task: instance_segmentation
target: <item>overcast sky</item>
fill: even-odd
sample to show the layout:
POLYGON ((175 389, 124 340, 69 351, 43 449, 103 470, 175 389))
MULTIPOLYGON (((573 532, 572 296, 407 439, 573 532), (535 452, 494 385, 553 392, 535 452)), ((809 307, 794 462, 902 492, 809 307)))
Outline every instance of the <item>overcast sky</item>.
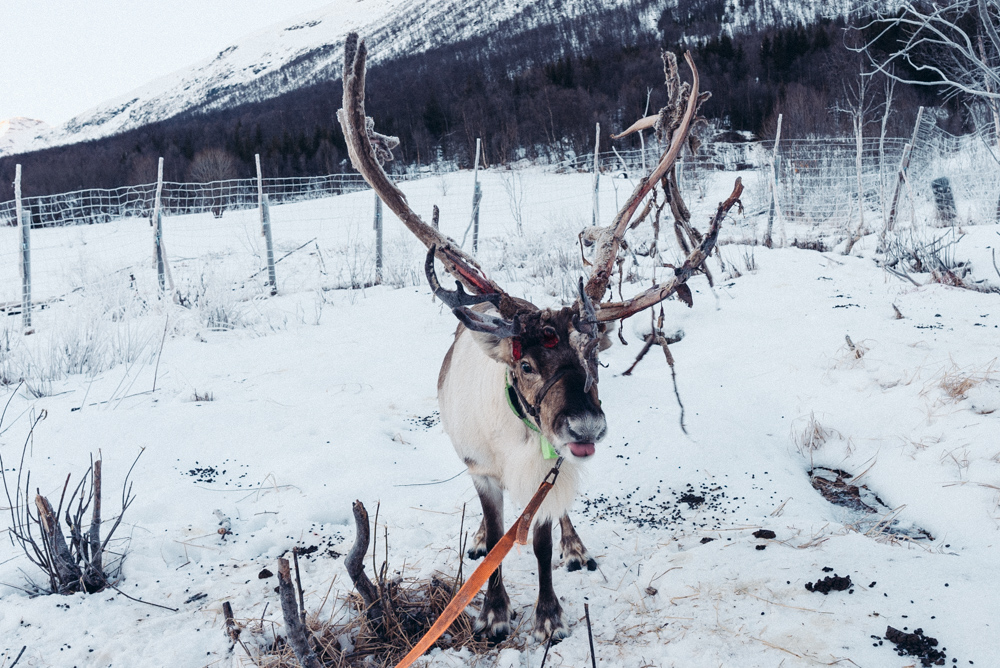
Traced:
POLYGON ((0 120, 21 116, 38 119, 55 126, 104 101, 126 93, 150 81, 215 54, 246 35, 311 10, 331 4, 332 0, 0 0, 0 120))

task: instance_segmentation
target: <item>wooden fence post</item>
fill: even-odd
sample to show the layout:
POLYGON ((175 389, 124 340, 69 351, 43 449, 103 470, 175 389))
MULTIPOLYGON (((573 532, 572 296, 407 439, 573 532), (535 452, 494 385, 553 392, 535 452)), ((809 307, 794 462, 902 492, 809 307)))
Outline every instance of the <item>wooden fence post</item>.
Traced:
POLYGON ((779 114, 777 125, 776 136, 773 151, 771 173, 771 198, 768 219, 768 223, 764 243, 767 248, 773 248, 773 224, 778 204, 777 200, 778 196, 778 152, 782 126, 783 115, 779 114))
POLYGON ((271 287, 270 294, 273 296, 277 294, 276 276, 272 234, 269 212, 269 204, 267 196, 263 192, 262 173, 259 154, 255 154, 255 160, 257 176, 258 205, 261 224, 262 235, 265 239, 267 268, 268 272, 268 283, 271 287))
POLYGON ((154 229, 154 261, 156 265, 159 289, 162 295, 165 288, 165 272, 162 239, 162 210, 163 168, 164 160, 161 156, 158 161, 157 184, 155 195, 153 217, 152 222, 154 229))
POLYGON ((264 194, 262 200, 261 215, 262 213, 262 224, 266 247, 266 257, 268 273, 268 282, 271 287, 269 295, 273 296, 277 294, 276 278, 271 225, 269 211, 269 199, 267 194, 264 194))
POLYGON ((898 178, 896 187, 892 201, 888 218, 886 222, 886 232, 892 232, 896 216, 899 197, 904 183, 916 141, 922 118, 924 108, 922 105, 918 110, 912 138, 910 143, 905 146, 899 170, 898 178))
POLYGON ((374 228, 376 235, 375 276, 375 285, 381 285, 383 281, 383 224, 382 201, 376 192, 375 199, 374 228))
POLYGON ((473 215, 473 226, 472 251, 474 256, 478 251, 479 223, 479 211, 482 194, 480 185, 478 181, 478 169, 481 153, 481 139, 477 137, 474 171, 473 215))
POLYGON ((21 180, 22 168, 20 164, 16 164, 14 188, 15 198, 15 213, 20 233, 20 270, 22 282, 22 319, 24 335, 29 335, 33 333, 31 311, 31 277, 30 236, 31 216, 29 210, 24 209, 21 192, 21 180))
POLYGON ((931 182, 931 188, 935 202, 938 220, 948 226, 954 226, 957 218, 957 210, 953 192, 948 177, 943 176, 936 179, 931 182))
POLYGON ((599 178, 600 174, 599 163, 600 126, 597 122, 595 134, 595 144, 593 166, 594 175, 593 180, 593 194, 592 217, 592 225, 595 226, 599 225, 599 178))

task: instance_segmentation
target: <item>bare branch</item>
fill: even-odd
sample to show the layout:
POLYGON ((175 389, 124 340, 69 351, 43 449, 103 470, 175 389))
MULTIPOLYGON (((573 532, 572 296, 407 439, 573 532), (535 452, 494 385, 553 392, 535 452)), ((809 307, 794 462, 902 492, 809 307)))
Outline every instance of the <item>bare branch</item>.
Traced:
POLYGON ((951 89, 951 94, 961 92, 977 98, 995 101, 1000 99, 1000 36, 997 31, 997 24, 1000 20, 1000 0, 954 0, 944 5, 903 3, 898 14, 878 14, 876 19, 857 29, 876 35, 857 50, 866 53, 876 69, 899 82, 915 85, 945 86, 951 89), (905 35, 894 52, 885 57, 876 54, 876 47, 897 30, 905 35), (934 75, 931 77, 905 77, 893 67, 896 62, 904 63, 915 72, 934 75), (984 34, 989 38, 988 48, 976 48, 974 37, 984 34))

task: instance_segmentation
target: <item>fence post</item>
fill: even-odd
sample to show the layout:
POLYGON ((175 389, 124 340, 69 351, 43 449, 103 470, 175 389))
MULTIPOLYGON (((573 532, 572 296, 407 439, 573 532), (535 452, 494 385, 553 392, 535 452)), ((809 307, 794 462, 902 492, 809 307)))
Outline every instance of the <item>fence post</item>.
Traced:
POLYGON ((268 272, 268 282, 271 286, 270 295, 273 296, 277 294, 275 266, 270 218, 269 211, 269 199, 267 194, 263 194, 261 211, 263 231, 266 245, 266 257, 268 272))
POLYGON ((771 198, 768 219, 768 223, 764 243, 767 248, 773 248, 773 239, 772 235, 774 219, 778 205, 777 200, 778 178, 778 152, 782 126, 783 115, 779 113, 777 124, 776 136, 773 151, 771 189, 771 198))
POLYGON ((158 161, 157 184, 154 203, 153 221, 154 231, 154 260, 156 265, 159 288, 162 295, 165 288, 165 276, 162 237, 162 211, 161 207, 163 182, 163 168, 164 160, 161 156, 158 161))
POLYGON ((599 225, 599 177, 600 175, 599 164, 600 126, 597 122, 595 134, 595 143, 593 167, 594 171, 593 186, 592 223, 593 227, 599 225))
POLYGON ((473 226, 472 251, 474 256, 478 251, 479 223, 479 210, 482 193, 478 179, 478 169, 481 153, 481 138, 477 138, 474 171, 473 215, 473 226))
POLYGON ((953 193, 949 179, 943 176, 931 181, 931 187, 937 212, 938 219, 947 226, 954 226, 957 216, 957 210, 953 193))
POLYGON ((255 160, 257 175, 258 204, 261 223, 262 235, 265 239, 267 268, 268 272, 268 282, 271 288, 270 293, 273 296, 277 294, 276 278, 272 236, 269 212, 269 204, 267 196, 263 192, 262 173, 259 154, 255 154, 255 160))
POLYGON ((374 228, 376 235, 375 276, 375 285, 381 285, 383 280, 383 224, 382 201, 376 192, 375 199, 374 228))
POLYGON ((916 142, 924 108, 922 105, 918 110, 913 135, 910 143, 905 145, 899 171, 897 183, 890 209, 889 216, 886 222, 886 232, 893 231, 898 202, 901 190, 904 183, 914 147, 916 142))
POLYGON ((20 270, 22 282, 22 319, 24 334, 28 335, 33 334, 31 314, 31 276, 30 253, 30 230, 31 220, 30 211, 24 209, 21 192, 21 165, 16 163, 14 188, 15 200, 15 213, 20 233, 20 270))

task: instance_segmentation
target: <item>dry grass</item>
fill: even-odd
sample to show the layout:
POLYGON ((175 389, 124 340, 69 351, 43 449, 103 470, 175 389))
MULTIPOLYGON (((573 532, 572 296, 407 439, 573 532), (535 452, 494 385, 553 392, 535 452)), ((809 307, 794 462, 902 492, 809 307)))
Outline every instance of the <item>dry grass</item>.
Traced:
POLYGON ((214 393, 210 392, 199 392, 198 390, 194 390, 191 401, 196 402, 209 402, 214 401, 214 393))
POLYGON ((819 449, 831 438, 842 438, 841 434, 836 430, 825 427, 818 422, 814 413, 810 412, 809 418, 800 426, 793 423, 792 430, 792 439, 799 453, 804 455, 809 454, 819 449))
POLYGON ((997 361, 993 360, 983 368, 979 369, 967 367, 961 368, 954 364, 948 369, 943 372, 937 384, 952 401, 956 402, 966 399, 969 391, 984 382, 991 380, 998 375, 997 361))
MULTIPOLYGON (((346 594, 340 599, 342 614, 334 614, 331 619, 320 620, 317 615, 310 615, 307 621, 314 650, 323 665, 329 668, 390 668, 396 665, 429 629, 450 601, 458 586, 454 579, 440 575, 428 579, 390 582, 388 589, 394 614, 388 622, 385 637, 380 636, 363 613, 364 604, 357 593, 346 594)), ((299 664, 291 648, 277 629, 269 633, 259 624, 259 619, 243 623, 237 622, 238 627, 247 628, 254 639, 247 643, 253 665, 257 668, 299 668, 299 664)), ((434 646, 443 649, 467 648, 474 655, 485 655, 492 648, 483 640, 477 639, 473 633, 474 618, 463 613, 434 646)), ((514 646, 516 640, 503 643, 500 647, 514 646)))

